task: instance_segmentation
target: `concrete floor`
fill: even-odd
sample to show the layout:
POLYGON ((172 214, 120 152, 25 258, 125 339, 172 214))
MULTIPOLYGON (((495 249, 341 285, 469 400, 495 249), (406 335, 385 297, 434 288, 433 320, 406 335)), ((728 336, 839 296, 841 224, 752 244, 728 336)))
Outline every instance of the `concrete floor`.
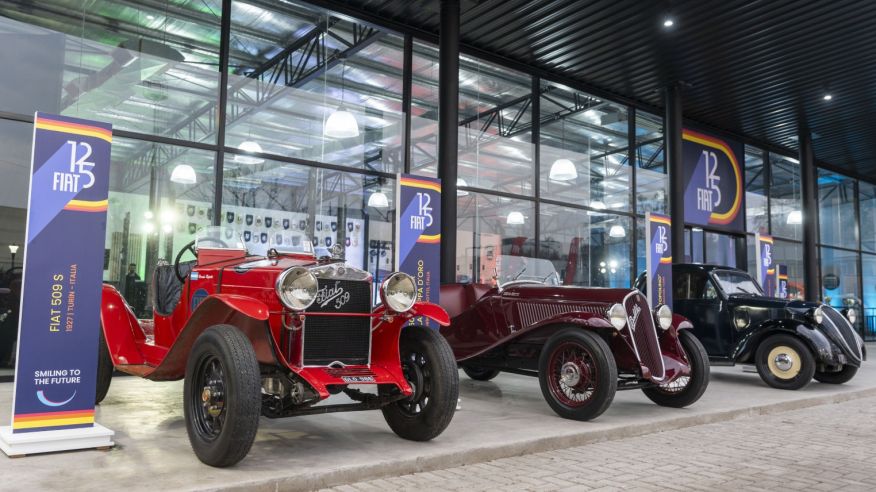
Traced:
MULTIPOLYGON (((303 490, 373 478, 431 470, 691 426, 757 414, 765 414, 876 395, 876 365, 871 361, 846 385, 836 386, 814 383, 800 392, 774 390, 762 384, 757 374, 744 373, 741 368, 714 368, 710 387, 698 403, 687 409, 658 408, 638 390, 619 392, 609 410, 594 422, 576 422, 558 418, 543 401, 536 378, 504 374, 490 382, 475 382, 460 374, 462 407, 446 432, 430 443, 414 443, 397 438, 386 425, 379 411, 332 414, 277 420, 262 419, 258 437, 248 457, 233 469, 213 469, 200 463, 189 448, 182 411, 182 382, 155 383, 131 377, 116 378, 105 402, 97 409, 98 422, 116 431, 116 448, 110 451, 82 451, 10 459, 0 456, 0 490, 84 490, 124 488, 131 491, 176 489, 303 490)), ((0 384, 0 419, 10 414, 12 384, 0 384)))

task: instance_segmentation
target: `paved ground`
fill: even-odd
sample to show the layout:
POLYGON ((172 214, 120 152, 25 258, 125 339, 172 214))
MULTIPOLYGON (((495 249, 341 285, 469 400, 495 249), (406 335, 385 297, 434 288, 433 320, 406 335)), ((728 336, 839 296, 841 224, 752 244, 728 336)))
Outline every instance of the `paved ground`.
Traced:
MULTIPOLYGON (((182 411, 182 382, 156 383, 130 377, 115 379, 105 402, 97 409, 97 421, 116 431, 116 448, 110 451, 84 451, 8 459, 0 455, 0 490, 115 490, 121 482, 128 492, 143 490, 308 490, 334 485, 482 463, 498 459, 562 449, 730 420, 876 396, 876 363, 868 362, 851 383, 839 386, 814 383, 800 392, 779 391, 766 387, 755 374, 741 372, 741 368, 714 368, 711 385, 701 400, 688 409, 661 408, 653 404, 639 391, 620 391, 608 411, 593 422, 576 422, 558 418, 543 400, 536 379, 504 373, 491 382, 475 382, 461 375, 462 408, 443 435, 426 444, 400 440, 389 430, 379 411, 319 415, 278 420, 262 419, 257 439, 248 457, 233 469, 216 470, 201 464, 193 454, 187 439, 182 411)), ((11 384, 0 384, 0 422, 10 414, 11 384)), ((642 451, 635 446, 624 454, 642 451)))
POLYGON ((873 491, 876 484, 876 397, 763 416, 759 416, 553 451, 496 460, 484 463, 351 484, 329 489, 333 492, 411 490, 483 491, 574 490, 846 490, 873 491))

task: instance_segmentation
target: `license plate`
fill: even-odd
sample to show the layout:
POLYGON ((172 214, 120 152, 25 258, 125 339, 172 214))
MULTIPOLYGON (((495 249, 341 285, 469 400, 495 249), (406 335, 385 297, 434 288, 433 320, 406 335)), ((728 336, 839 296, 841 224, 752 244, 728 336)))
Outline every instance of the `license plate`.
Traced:
POLYGON ((344 382, 352 384, 357 383, 375 383, 375 376, 341 376, 341 378, 344 382))

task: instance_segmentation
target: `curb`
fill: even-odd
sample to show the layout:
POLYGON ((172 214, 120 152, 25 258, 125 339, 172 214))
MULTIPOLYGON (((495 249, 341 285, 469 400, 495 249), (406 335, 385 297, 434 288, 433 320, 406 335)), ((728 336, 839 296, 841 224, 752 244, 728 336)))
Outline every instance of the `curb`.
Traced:
POLYGON ((656 422, 645 422, 612 429, 579 432, 545 438, 536 438, 428 457, 415 457, 377 464, 337 468, 333 470, 315 473, 301 473, 288 476, 235 484, 225 487, 197 489, 215 491, 305 491, 382 478, 437 470, 466 465, 472 465, 499 459, 627 438, 761 415, 767 415, 872 397, 876 397, 876 388, 867 388, 859 390, 755 406, 700 415, 684 416, 656 422))

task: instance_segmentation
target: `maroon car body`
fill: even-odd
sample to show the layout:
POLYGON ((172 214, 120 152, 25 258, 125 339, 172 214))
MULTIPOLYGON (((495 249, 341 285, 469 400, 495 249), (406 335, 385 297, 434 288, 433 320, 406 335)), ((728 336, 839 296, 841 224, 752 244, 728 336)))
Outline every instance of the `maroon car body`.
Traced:
POLYGON ((538 376, 546 399, 561 416, 583 420, 593 418, 606 409, 616 389, 642 388, 650 398, 659 404, 676 407, 689 405, 701 396, 708 381, 708 360, 698 341, 688 333, 692 326, 685 318, 672 314, 670 327, 663 329, 644 295, 635 289, 587 288, 554 285, 538 280, 514 280, 499 287, 475 283, 442 285, 439 301, 451 318, 450 324, 440 330, 451 346, 458 363, 474 379, 488 380, 502 371, 538 376), (556 391, 566 369, 579 379, 588 377, 598 384, 599 352, 606 352, 617 381, 608 381, 605 388, 590 388, 578 381, 577 390, 606 393, 607 402, 586 402, 576 410, 575 401, 556 391), (552 355, 547 352, 564 338, 594 346, 560 365, 548 363, 552 355), (623 327, 614 327, 608 312, 616 305, 623 307, 623 327))

